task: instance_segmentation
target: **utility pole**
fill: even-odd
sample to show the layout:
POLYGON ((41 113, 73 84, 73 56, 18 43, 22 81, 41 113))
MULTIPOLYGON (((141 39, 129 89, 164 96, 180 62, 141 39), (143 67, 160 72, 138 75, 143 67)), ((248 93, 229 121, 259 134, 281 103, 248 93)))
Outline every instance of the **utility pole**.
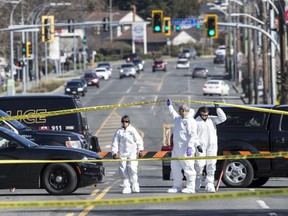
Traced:
POLYGON ((109 3, 109 17, 110 23, 109 21, 110 31, 110 40, 112 43, 113 39, 113 35, 112 20, 113 16, 112 15, 112 0, 110 0, 109 3))
MULTIPOLYGON (((268 58, 268 41, 266 36, 262 35, 262 64, 263 82, 263 102, 264 104, 268 104, 269 83, 268 58)), ((268 21, 267 16, 267 11, 266 2, 262 1, 262 21, 264 22, 263 29, 265 31, 267 31, 267 25, 266 25, 268 21)))
MULTIPOLYGON (((252 79, 253 75, 252 62, 252 51, 251 47, 252 35, 252 30, 250 29, 248 29, 248 84, 249 82, 248 89, 248 103, 251 104, 253 103, 253 84, 252 79)), ((248 23, 251 23, 251 19, 249 18, 247 19, 248 23)))
MULTIPOLYGON (((280 92, 281 96, 281 104, 287 104, 288 102, 288 76, 287 72, 286 49, 286 28, 285 11, 283 10, 279 10, 279 27, 280 41, 280 45, 281 49, 280 56, 281 60, 280 61, 281 70, 282 80, 280 92)), ((280 7, 278 7, 284 9, 287 1, 288 0, 279 0, 280 7)))
POLYGON ((258 57, 258 53, 257 38, 258 35, 256 30, 254 30, 253 33, 253 43, 254 59, 254 71, 253 75, 254 85, 254 91, 255 95, 254 104, 258 104, 259 102, 259 96, 258 87, 258 83, 257 83, 259 79, 258 57))

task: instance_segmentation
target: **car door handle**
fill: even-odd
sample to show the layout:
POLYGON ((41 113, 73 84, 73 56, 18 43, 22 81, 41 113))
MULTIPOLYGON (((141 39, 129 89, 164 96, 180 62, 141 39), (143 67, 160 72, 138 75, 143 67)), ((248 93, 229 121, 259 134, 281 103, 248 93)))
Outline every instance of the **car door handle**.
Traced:
POLYGON ((283 137, 281 138, 276 138, 275 141, 274 139, 275 143, 280 143, 284 144, 285 143, 285 139, 283 137))

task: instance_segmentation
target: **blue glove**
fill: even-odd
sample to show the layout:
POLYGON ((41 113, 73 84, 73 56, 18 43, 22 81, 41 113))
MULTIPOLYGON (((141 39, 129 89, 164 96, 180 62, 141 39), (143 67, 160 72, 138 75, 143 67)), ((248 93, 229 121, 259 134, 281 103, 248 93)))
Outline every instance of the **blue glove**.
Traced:
POLYGON ((187 156, 191 156, 192 154, 192 148, 190 147, 188 147, 186 151, 187 156))
POLYGON ((167 106, 173 105, 172 104, 172 100, 171 99, 167 99, 167 106))

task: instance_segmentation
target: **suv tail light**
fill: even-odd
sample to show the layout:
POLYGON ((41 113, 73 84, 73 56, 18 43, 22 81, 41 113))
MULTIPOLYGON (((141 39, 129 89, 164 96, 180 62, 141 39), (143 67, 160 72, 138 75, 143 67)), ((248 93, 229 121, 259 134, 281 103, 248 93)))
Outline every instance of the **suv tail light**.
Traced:
POLYGON ((162 146, 161 151, 172 151, 173 150, 173 146, 169 145, 170 146, 162 146))

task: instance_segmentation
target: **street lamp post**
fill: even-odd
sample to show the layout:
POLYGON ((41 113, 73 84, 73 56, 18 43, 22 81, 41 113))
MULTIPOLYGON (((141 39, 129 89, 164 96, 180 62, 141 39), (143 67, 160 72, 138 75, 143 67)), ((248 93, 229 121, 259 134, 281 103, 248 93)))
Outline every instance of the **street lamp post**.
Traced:
MULTIPOLYGON (((37 24, 39 21, 39 17, 42 11, 47 8, 52 8, 56 7, 69 6, 72 4, 70 3, 56 3, 53 2, 49 3, 44 3, 36 7, 33 11, 31 20, 32 22, 32 24, 37 24)), ((36 83, 38 87, 39 83, 39 70, 38 51, 38 42, 37 40, 38 36, 38 32, 35 32, 35 37, 36 38, 32 37, 32 44, 34 44, 34 62, 33 67, 35 71, 36 79, 36 83)), ((45 74, 47 80, 47 60, 45 57, 45 74)), ((45 52, 47 51, 46 49, 47 47, 45 43, 45 45, 45 52)), ((29 18, 31 16, 30 14, 29 18)))
MULTIPOLYGON (((14 68, 14 39, 13 30, 11 30, 10 33, 10 78, 7 83, 7 95, 14 95, 15 93, 14 68)), ((13 8, 10 15, 10 25, 12 28, 13 24, 13 18, 14 12, 16 8, 21 1, 21 0, 17 1, 12 1, 8 3, 15 4, 13 7, 13 8)))

